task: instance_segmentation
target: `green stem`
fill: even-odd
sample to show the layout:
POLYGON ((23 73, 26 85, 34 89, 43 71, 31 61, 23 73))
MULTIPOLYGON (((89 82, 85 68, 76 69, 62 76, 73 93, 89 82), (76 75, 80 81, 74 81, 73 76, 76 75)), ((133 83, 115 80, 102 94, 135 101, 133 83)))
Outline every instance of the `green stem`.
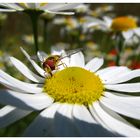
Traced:
POLYGON ((32 25, 33 33, 34 42, 35 50, 36 55, 39 49, 38 42, 38 21, 39 17, 42 12, 43 11, 30 10, 26 10, 25 13, 27 13, 30 17, 32 25))
POLYGON ((47 35, 47 28, 46 30, 47 26, 47 22, 45 18, 44 20, 44 24, 43 37, 43 47, 45 47, 46 49, 47 43, 47 38, 46 33, 47 35))
POLYGON ((43 31, 44 43, 43 45, 46 49, 46 51, 49 55, 51 52, 51 50, 49 42, 49 38, 48 33, 49 35, 48 31, 49 33, 48 26, 48 20, 44 19, 44 33, 43 31))
POLYGON ((119 66, 120 64, 120 58, 121 58, 119 53, 117 53, 116 60, 116 65, 119 66))
POLYGON ((35 49, 36 55, 39 49, 38 46, 38 14, 35 14, 30 16, 32 24, 33 33, 34 41, 35 49))
POLYGON ((116 65, 119 66, 120 66, 120 64, 121 54, 123 50, 124 40, 121 34, 117 34, 116 37, 117 42, 116 45, 117 56, 116 57, 116 65))

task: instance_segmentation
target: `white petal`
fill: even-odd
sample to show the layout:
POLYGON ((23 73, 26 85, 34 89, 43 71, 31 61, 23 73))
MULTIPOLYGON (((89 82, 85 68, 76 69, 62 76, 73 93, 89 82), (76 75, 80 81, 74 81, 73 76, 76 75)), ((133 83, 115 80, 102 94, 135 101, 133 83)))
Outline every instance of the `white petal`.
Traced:
POLYGON ((100 100, 101 103, 110 109, 118 113, 126 116, 131 117, 135 119, 140 119, 140 107, 139 103, 140 102, 140 98, 139 98, 139 102, 136 103, 134 104, 135 99, 134 101, 134 99, 130 99, 126 101, 125 98, 126 97, 122 97, 121 99, 122 100, 117 99, 102 97, 100 100), (122 98, 123 98, 125 99, 123 100, 122 98), (133 101, 133 103, 130 102, 133 101))
POLYGON ((139 36, 140 36, 140 28, 135 28, 137 29, 134 29, 135 34, 139 36))
POLYGON ((1 90, 0 93, 0 104, 15 106, 16 107, 27 110, 40 110, 46 107, 47 107, 52 104, 53 100, 52 98, 46 95, 44 94, 46 93, 39 94, 33 95, 35 94, 25 94, 9 90, 1 90))
POLYGON ((0 12, 16 12, 16 10, 12 9, 1 9, 0 7, 0 12))
POLYGON ((57 12, 53 11, 45 10, 45 12, 53 14, 66 15, 73 15, 75 13, 73 12, 57 12))
POLYGON ((32 60, 26 51, 22 48, 20 48, 21 50, 28 60, 39 74, 44 77, 45 77, 45 71, 34 62, 34 60, 32 60))
POLYGON ((36 9, 36 4, 34 3, 26 3, 27 7, 30 9, 36 9))
POLYGON ((30 114, 32 111, 21 110, 21 109, 15 107, 9 106, 8 105, 6 106, 1 109, 0 110, 0 128, 6 127, 19 120, 30 114))
POLYGON ((63 137, 70 136, 70 137, 73 136, 78 136, 78 134, 76 128, 72 119, 73 119, 72 117, 72 113, 73 105, 64 103, 65 104, 61 104, 60 108, 57 111, 55 115, 54 123, 52 124, 54 124, 53 127, 54 136, 60 137, 59 136, 63 137))
POLYGON ((116 78, 115 76, 110 79, 109 81, 109 78, 107 82, 106 80, 106 84, 114 84, 118 83, 125 82, 134 78, 139 77, 140 77, 140 70, 133 70, 133 71, 122 73, 120 76, 119 74, 116 78))
POLYGON ((95 58, 93 59, 87 63, 85 67, 86 69, 91 71, 94 72, 98 70, 103 64, 103 60, 104 62, 103 58, 95 58))
POLYGON ((36 84, 32 84, 24 82, 21 81, 16 79, 4 72, 5 71, 0 70, 0 81, 2 81, 1 83, 3 84, 4 81, 5 83, 5 81, 11 85, 12 86, 18 89, 19 89, 24 92, 33 93, 41 93, 42 92, 42 88, 39 87, 38 88, 36 84), (3 78, 3 81, 2 80, 3 78))
POLYGON ((76 67, 80 66, 78 67, 84 67, 85 63, 84 56, 82 52, 78 52, 78 53, 71 55, 70 60, 70 66, 78 66, 76 67))
POLYGON ((92 115, 99 124, 100 124, 105 128, 110 131, 112 131, 104 122, 100 117, 92 106, 93 105, 89 105, 89 109, 92 115))
POLYGON ((61 47, 63 46, 57 45, 56 46, 52 46, 51 49, 51 54, 54 55, 58 55, 62 56, 62 57, 67 55, 66 52, 65 50, 64 52, 64 47, 62 48, 58 48, 57 46, 61 47))
POLYGON ((30 70, 29 70, 27 66, 22 63, 22 62, 17 59, 13 57, 10 57, 10 59, 14 66, 26 77, 34 82, 41 83, 43 83, 45 79, 37 75, 30 70))
MULTIPOLYGON (((41 4, 43 3, 34 3, 35 5, 36 10, 37 9, 41 9, 42 5, 41 4)), ((44 2, 43 4, 45 4, 44 2)), ((46 4, 47 4, 47 3, 46 2, 46 4)))
MULTIPOLYGON (((62 63, 66 65, 68 68, 70 65, 70 57, 67 56, 69 55, 65 52, 67 51, 65 51, 61 49, 62 50, 58 49, 54 49, 54 47, 52 50, 52 54, 55 54, 56 56, 56 54, 61 56, 62 58, 60 63, 62 63)), ((58 68, 63 69, 64 69, 64 66, 62 65, 58 68)))
POLYGON ((131 38, 133 36, 134 32, 135 31, 130 30, 129 31, 123 32, 122 33, 123 37, 127 40, 131 38))
POLYGON ((118 76, 119 75, 120 76, 129 71, 131 71, 126 67, 120 66, 122 67, 113 67, 115 68, 111 67, 107 69, 102 70, 101 72, 100 72, 95 73, 100 76, 100 78, 104 81, 102 82, 106 83, 111 79, 118 76))
POLYGON ((100 25, 99 24, 97 20, 97 23, 93 21, 91 22, 87 22, 83 24, 83 28, 85 29, 85 32, 87 28, 91 28, 92 27, 100 25))
POLYGON ((94 102, 93 105, 93 107, 104 122, 107 125, 109 125, 107 126, 111 128, 109 129, 113 129, 111 130, 125 136, 132 136, 137 137, 135 136, 140 136, 140 130, 138 130, 138 129, 134 127, 121 117, 119 115, 112 111, 102 106, 97 102, 94 102))
POLYGON ((133 93, 134 92, 140 92, 140 83, 131 83, 129 84, 123 84, 109 85, 105 85, 105 88, 116 91, 127 92, 133 93))
POLYGON ((84 24, 84 27, 88 28, 99 25, 105 27, 103 28, 107 28, 106 23, 103 21, 99 19, 92 17, 93 18, 88 18, 87 23, 84 24))
MULTIPOLYGON (((0 83, 7 87, 7 88, 11 89, 15 91, 21 92, 22 90, 16 86, 11 84, 2 78, 0 76, 0 83)), ((23 92, 24 92, 24 91, 23 90, 23 92)))
POLYGON ((113 135, 101 126, 98 124, 97 123, 93 118, 89 112, 86 108, 85 106, 81 105, 75 105, 73 109, 74 122, 77 128, 79 133, 80 133, 80 136, 101 136, 99 137, 104 136, 111 136, 113 135))
MULTIPOLYGON (((63 59, 60 61, 68 67, 70 66, 70 58, 67 57, 63 59)), ((63 64, 61 67, 64 69, 64 68, 63 64)))
POLYGON ((45 61, 48 56, 45 52, 41 51, 38 51, 37 54, 38 57, 41 62, 45 61))
POLYGON ((118 66, 112 66, 110 67, 104 68, 97 71, 96 73, 99 75, 103 75, 107 73, 112 71, 113 70, 118 68, 118 66))
POLYGON ((106 16, 103 17, 103 18, 106 23, 106 24, 109 29, 112 24, 112 19, 110 17, 106 16))
POLYGON ((140 99, 138 97, 140 96, 137 96, 129 95, 125 93, 121 93, 109 91, 110 92, 105 91, 104 94, 104 96, 110 98, 115 98, 113 99, 118 98, 121 100, 122 99, 125 99, 126 101, 130 99, 135 99, 133 98, 140 99), (124 97, 125 97, 126 98, 124 98, 124 97))
POLYGON ((39 138, 39 136, 43 137, 41 136, 51 136, 51 131, 54 119, 54 116, 56 112, 60 105, 61 104, 54 103, 56 104, 53 104, 48 108, 41 112, 38 116, 31 124, 26 130, 24 134, 24 136, 27 136, 25 137, 29 136, 32 137, 30 136, 35 136, 33 137, 38 136, 39 138))
POLYGON ((95 72, 99 75, 102 76, 109 74, 108 75, 113 72, 124 71, 128 72, 129 71, 131 70, 126 67, 122 66, 112 66, 110 67, 105 68, 98 70, 100 71, 95 72))
POLYGON ((75 119, 80 119, 78 120, 84 121, 88 123, 92 123, 96 124, 97 122, 93 119, 91 115, 87 109, 84 105, 81 105, 75 104, 73 110, 73 115, 75 119))
POLYGON ((5 7, 13 9, 19 11, 24 10, 22 7, 17 4, 11 3, 4 3, 0 4, 1 5, 5 7))
POLYGON ((44 9, 55 12, 60 11, 69 10, 70 8, 70 10, 74 8, 80 4, 75 4, 77 3, 73 4, 61 3, 62 4, 58 3, 53 4, 55 3, 49 3, 47 4, 46 5, 41 7, 41 9, 46 10, 44 9))

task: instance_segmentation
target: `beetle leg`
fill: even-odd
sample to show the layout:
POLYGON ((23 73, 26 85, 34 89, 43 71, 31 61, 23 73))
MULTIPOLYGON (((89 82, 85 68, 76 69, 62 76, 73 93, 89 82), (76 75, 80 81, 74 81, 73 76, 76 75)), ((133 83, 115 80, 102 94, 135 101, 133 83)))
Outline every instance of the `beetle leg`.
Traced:
POLYGON ((66 64, 61 61, 61 64, 59 65, 63 65, 64 68, 68 67, 67 66, 66 64))
POLYGON ((48 64, 44 70, 45 72, 44 73, 46 77, 48 77, 48 73, 51 77, 53 76, 52 71, 49 65, 48 64))
POLYGON ((63 67, 66 68, 68 66, 64 63, 62 63, 63 67))

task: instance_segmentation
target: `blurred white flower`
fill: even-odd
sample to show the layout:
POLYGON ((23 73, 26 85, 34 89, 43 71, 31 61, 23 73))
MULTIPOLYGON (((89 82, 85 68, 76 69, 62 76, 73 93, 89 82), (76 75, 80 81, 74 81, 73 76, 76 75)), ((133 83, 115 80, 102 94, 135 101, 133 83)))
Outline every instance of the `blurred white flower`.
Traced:
MULTIPOLYGON (((63 17, 59 18, 61 17, 57 18, 54 18, 53 23, 53 24, 60 25, 65 25, 64 29, 63 27, 62 30, 63 32, 63 29, 65 33, 65 30, 69 31, 73 30, 78 29, 80 28, 84 34, 86 31, 87 33, 88 29, 86 23, 90 21, 93 21, 93 18, 89 16, 85 16, 83 17, 76 17, 78 18, 72 17, 63 17)), ((100 24, 96 23, 95 22, 94 27, 99 25, 100 24)))
POLYGON ((101 27, 99 28, 106 31, 121 32, 123 36, 126 39, 124 40, 128 40, 132 37, 134 36, 132 35, 138 35, 136 36, 140 37, 140 27, 138 27, 136 20, 131 16, 130 18, 129 16, 119 17, 112 19, 109 17, 104 16, 103 19, 104 20, 96 19, 98 18, 93 18, 92 22, 90 21, 86 23, 87 28, 90 28, 96 25, 94 24, 97 23, 99 24, 97 25, 101 27))
POLYGON ((1 7, 0 12, 7 12, 12 11, 10 12, 19 11, 32 10, 43 11, 48 13, 61 14, 74 14, 74 12, 61 12, 67 10, 71 10, 78 6, 79 4, 61 3, 1 3, 0 6, 2 6, 6 9, 2 9, 1 7))
POLYGON ((76 13, 85 13, 89 11, 89 6, 91 5, 87 4, 81 4, 75 8, 76 13))
POLYGON ((54 24, 61 25, 66 25, 66 27, 64 27, 68 30, 71 30, 76 28, 80 26, 79 25, 77 19, 73 17, 60 17, 62 18, 58 17, 60 18, 55 18, 53 21, 54 24))
POLYGON ((98 17, 102 16, 107 12, 113 11, 114 9, 115 8, 111 5, 101 5, 101 6, 96 8, 96 9, 89 10, 88 13, 90 15, 94 17, 98 17))
POLYGON ((129 40, 125 40, 124 45, 127 46, 134 46, 139 44, 140 42, 139 37, 135 36, 131 37, 129 40))
POLYGON ((57 43, 55 45, 51 46, 51 54, 61 54, 61 51, 64 50, 68 50, 70 48, 70 44, 65 43, 61 42, 57 43))
MULTIPOLYGON (((34 35, 24 35, 23 34, 22 39, 26 44, 31 45, 34 43, 33 36, 34 35)), ((41 42, 43 41, 43 38, 40 36, 38 36, 38 41, 41 42)))

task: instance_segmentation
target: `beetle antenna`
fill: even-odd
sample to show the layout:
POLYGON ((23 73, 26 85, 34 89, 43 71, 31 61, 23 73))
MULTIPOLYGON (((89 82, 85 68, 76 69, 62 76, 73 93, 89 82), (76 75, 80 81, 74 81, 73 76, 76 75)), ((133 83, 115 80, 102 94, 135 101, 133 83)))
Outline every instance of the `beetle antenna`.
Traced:
POLYGON ((77 49, 68 51, 67 53, 69 53, 67 55, 60 58, 61 59, 65 59, 63 58, 69 57, 74 54, 79 53, 77 52, 82 51, 86 48, 79 48, 77 49))

